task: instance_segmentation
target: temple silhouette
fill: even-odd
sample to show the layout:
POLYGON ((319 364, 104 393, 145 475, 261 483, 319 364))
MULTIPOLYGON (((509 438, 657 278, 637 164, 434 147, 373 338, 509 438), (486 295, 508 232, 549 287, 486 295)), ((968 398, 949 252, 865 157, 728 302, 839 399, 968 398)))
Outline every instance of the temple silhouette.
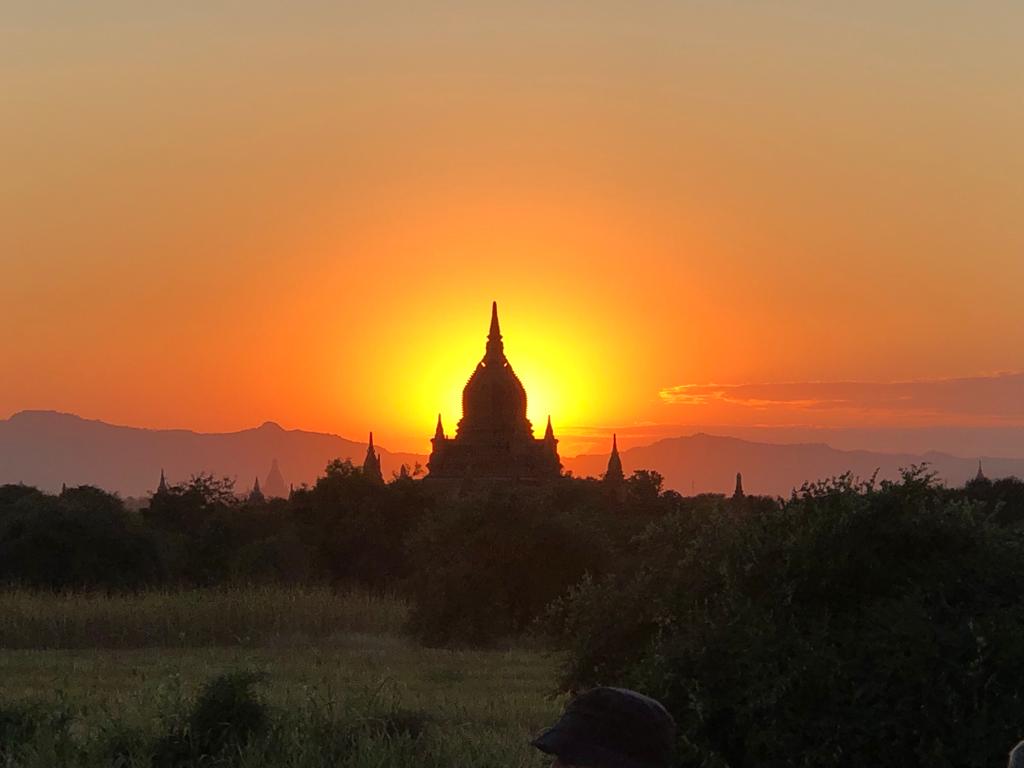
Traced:
MULTIPOLYGON (((457 423, 454 437, 445 433, 441 413, 438 418, 424 480, 444 494, 454 490, 463 493, 476 480, 520 483, 539 485, 562 477, 562 465, 550 415, 542 438, 536 438, 527 415, 527 393, 505 354, 496 302, 492 302, 490 324, 484 355, 465 384, 462 397, 462 417, 457 423)), ((606 470, 599 478, 611 499, 622 503, 628 497, 629 485, 617 444, 617 435, 613 433, 606 470)), ((263 488, 257 475, 252 490, 240 496, 251 503, 262 503, 269 498, 291 498, 294 488, 285 491, 285 482, 275 457, 263 488)), ((382 459, 370 431, 361 473, 370 483, 379 486, 387 485, 382 468, 382 459)), ((392 475, 394 480, 408 482, 419 477, 419 465, 414 473, 404 463, 392 475)), ((737 473, 732 499, 740 500, 745 497, 741 475, 737 473)), ((170 493, 163 469, 155 495, 170 493)), ((985 480, 980 461, 976 480, 985 480)))
POLYGON ((439 413, 428 466, 428 479, 467 479, 480 478, 538 482, 560 477, 561 465, 550 417, 543 438, 534 438, 532 425, 527 416, 527 394, 505 355, 496 302, 493 302, 486 352, 464 387, 462 401, 462 415, 453 437, 446 436, 439 413))

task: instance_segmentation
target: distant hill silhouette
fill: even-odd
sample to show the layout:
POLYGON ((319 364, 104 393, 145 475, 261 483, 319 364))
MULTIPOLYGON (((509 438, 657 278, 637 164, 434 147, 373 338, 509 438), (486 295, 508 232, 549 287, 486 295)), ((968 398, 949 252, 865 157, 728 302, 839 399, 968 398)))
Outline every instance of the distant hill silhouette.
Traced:
MULTIPOLYGON (((201 471, 237 478, 236 490, 247 491, 257 476, 264 485, 275 458, 284 484, 312 483, 332 458, 350 458, 359 466, 368 444, 330 434, 284 429, 270 421, 256 428, 229 433, 201 433, 185 430, 156 430, 118 426, 51 411, 23 411, 0 423, 0 483, 21 482, 53 492, 62 485, 92 484, 128 496, 142 496, 155 490, 162 467, 170 483, 180 482, 201 471)), ((928 461, 946 483, 961 484, 977 473, 977 458, 963 458, 936 452, 921 454, 838 450, 821 443, 776 444, 701 434, 671 438, 620 452, 626 474, 640 468, 657 470, 665 476, 666 486, 682 492, 732 492, 737 471, 742 473, 744 488, 751 494, 786 495, 805 481, 837 475, 849 470, 865 478, 879 468, 879 478, 896 478, 899 468, 928 461)), ((606 470, 608 453, 561 458, 565 468, 578 476, 599 476, 606 470)), ((1024 459, 983 458, 984 470, 989 477, 1024 476, 1024 459)), ((378 446, 386 480, 403 464, 426 463, 426 455, 390 452, 378 446)))
MULTIPOLYGON (((705 492, 732 493, 737 472, 742 473, 744 489, 750 494, 787 495, 806 481, 825 478, 849 471, 863 478, 869 477, 877 470, 879 479, 896 479, 899 468, 927 462, 947 484, 960 485, 977 475, 978 458, 964 458, 936 452, 920 454, 841 450, 819 443, 785 444, 758 443, 735 438, 698 434, 692 436, 663 439, 650 445, 619 451, 626 475, 637 469, 654 469, 664 475, 666 487, 673 488, 685 494, 705 492)), ((564 467, 579 476, 600 475, 605 471, 609 454, 588 454, 562 460, 564 467)), ((1013 475, 1024 478, 1024 459, 982 457, 984 472, 991 478, 1013 475)))
MULTIPOLYGON (((275 458, 284 481, 296 485, 313 482, 332 458, 350 458, 360 465, 368 443, 349 440, 335 435, 285 429, 270 421, 257 428, 228 433, 201 433, 185 430, 156 430, 119 426, 50 411, 23 411, 0 423, 0 483, 22 482, 53 492, 66 485, 91 484, 129 496, 141 496, 155 490, 162 467, 170 483, 180 482, 201 471, 237 478, 236 491, 249 489, 257 475, 263 483, 275 458)), ((403 453, 392 453, 378 446, 386 479, 404 463, 425 462, 425 456, 403 453)))

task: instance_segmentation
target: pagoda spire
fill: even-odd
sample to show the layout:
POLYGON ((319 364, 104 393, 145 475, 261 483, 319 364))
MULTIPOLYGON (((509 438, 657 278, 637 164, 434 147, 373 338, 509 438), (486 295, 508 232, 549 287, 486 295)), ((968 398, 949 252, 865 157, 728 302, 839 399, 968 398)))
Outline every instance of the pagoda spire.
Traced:
POLYGON ((982 465, 982 461, 983 460, 979 459, 978 464, 978 470, 976 475, 974 479, 978 481, 988 480, 983 471, 982 465))
POLYGON ((258 476, 256 476, 254 480, 254 485, 248 497, 248 501, 251 503, 261 503, 265 501, 265 497, 260 487, 258 476))
POLYGON ((164 469, 161 468, 159 484, 155 493, 160 494, 167 493, 168 489, 165 477, 164 469))
POLYGON ((444 440, 445 436, 443 427, 442 422, 441 414, 439 412, 434 438, 434 440, 444 440))
POLYGON ((741 499, 745 496, 742 484, 742 477, 741 473, 737 472, 736 477, 736 483, 734 492, 733 497, 735 499, 741 499))
POLYGON ((369 434, 369 439, 367 451, 363 466, 363 474, 373 483, 383 485, 384 482, 381 468, 379 455, 375 452, 372 430, 369 434))
POLYGON ((624 475, 620 456, 617 447, 617 435, 613 433, 613 443, 604 479, 608 483, 621 483, 624 479, 624 475))
POLYGON ((486 348, 485 360, 490 361, 497 361, 504 358, 504 350, 503 343, 498 316, 497 305, 496 301, 493 301, 489 333, 486 348))
POLYGON ((548 415, 546 428, 544 438, 545 441, 554 441, 554 435, 552 425, 551 417, 552 416, 548 415))

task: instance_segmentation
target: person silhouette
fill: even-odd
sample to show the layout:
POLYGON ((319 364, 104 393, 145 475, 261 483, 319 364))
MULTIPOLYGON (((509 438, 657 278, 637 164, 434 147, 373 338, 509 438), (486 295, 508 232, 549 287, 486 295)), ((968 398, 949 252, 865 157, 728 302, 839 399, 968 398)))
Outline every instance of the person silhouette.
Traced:
POLYGON ((1021 741, 1010 751, 1008 761, 1008 768, 1024 768, 1024 741, 1021 741))
POLYGON ((552 767, 569 766, 580 768, 668 768, 671 762, 675 739, 676 726, 672 717, 658 701, 632 690, 610 687, 597 687, 582 693, 571 700, 559 720, 536 737, 530 744, 553 757, 552 767))

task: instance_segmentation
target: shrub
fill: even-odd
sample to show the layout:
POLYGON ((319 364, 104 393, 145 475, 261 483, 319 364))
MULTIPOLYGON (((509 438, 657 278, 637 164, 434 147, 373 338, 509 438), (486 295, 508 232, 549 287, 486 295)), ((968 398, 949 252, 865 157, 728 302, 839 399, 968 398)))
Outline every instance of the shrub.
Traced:
POLYGON ((636 544, 644 566, 630 573, 584 583, 552 610, 550 629, 570 654, 563 685, 625 684, 662 699, 679 722, 681 763, 694 766, 996 765, 1018 738, 1024 693, 1024 612, 1018 598, 1024 586, 1024 554, 1016 535, 993 524, 968 502, 950 501, 925 472, 913 468, 898 483, 856 484, 848 477, 806 486, 787 502, 756 514, 738 514, 726 505, 706 514, 681 513, 654 524, 636 544))
POLYGON ((7 705, 0 707, 0 763, 5 764, 13 759, 24 744, 31 740, 36 730, 39 714, 28 707, 7 705))
POLYGON ((95 488, 84 486, 67 490, 59 496, 50 496, 16 486, 5 486, 0 494, 0 582, 14 581, 30 586, 59 589, 87 587, 94 588, 133 588, 157 582, 162 576, 156 549, 151 537, 125 510, 122 501, 117 497, 95 488))
POLYGON ((415 578, 408 584, 412 602, 408 629, 427 645, 461 644, 487 645, 524 631, 552 600, 564 592, 587 572, 603 572, 607 553, 600 547, 592 547, 585 532, 568 517, 544 508, 532 499, 512 496, 506 498, 491 496, 465 502, 426 520, 413 538, 410 546, 415 578))
POLYGON ((37 764, 65 765, 75 759, 77 753, 71 734, 72 715, 69 709, 61 703, 56 706, 38 703, 0 704, 0 765, 15 766, 22 764, 22 760, 31 756, 37 764))
POLYGON ((190 765, 198 761, 207 761, 237 753, 247 745, 252 737, 262 732, 267 725, 268 717, 266 707, 253 689, 262 676, 250 672, 240 671, 225 674, 212 679, 202 689, 185 722, 173 724, 169 732, 155 747, 153 761, 154 766, 165 767, 190 765))

